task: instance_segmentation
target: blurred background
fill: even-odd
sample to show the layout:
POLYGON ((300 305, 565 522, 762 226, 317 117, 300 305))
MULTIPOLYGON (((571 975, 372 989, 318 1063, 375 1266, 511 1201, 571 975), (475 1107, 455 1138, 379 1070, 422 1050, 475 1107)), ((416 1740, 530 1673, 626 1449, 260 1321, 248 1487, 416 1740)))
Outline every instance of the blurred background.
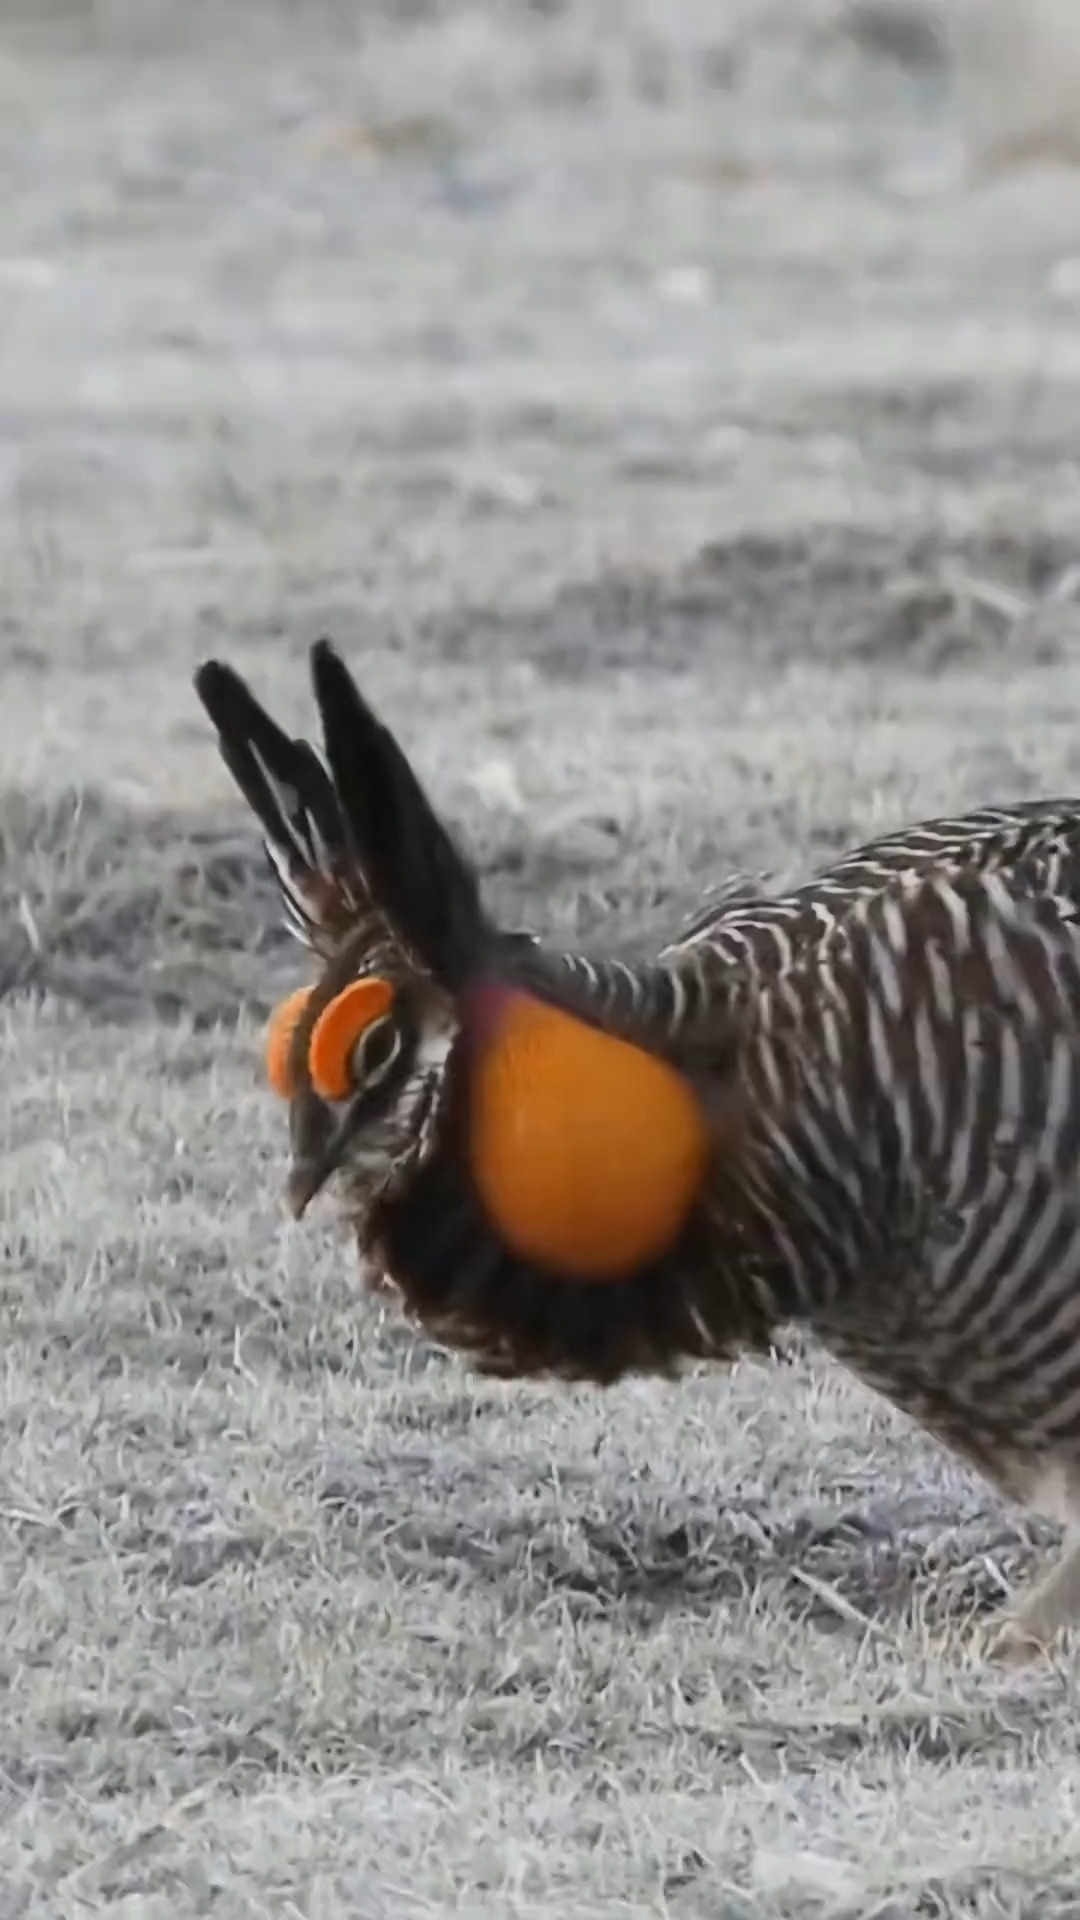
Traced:
MULTIPOLYGON (((541 917, 566 936, 651 937, 731 866, 783 868, 900 816, 1070 780, 1075 767, 1080 413, 1080 20, 1067 0, 543 0, 530 4, 393 4, 7 0, 0 23, 0 333, 4 391, 0 752, 9 786, 8 863, 68 832, 72 781, 98 868, 127 874, 149 841, 168 916, 179 808, 208 861, 225 833, 221 887, 236 873, 235 806, 190 692, 190 671, 210 651, 226 651, 298 725, 305 716, 303 648, 332 631, 477 845, 507 911, 541 917)), ((97 940, 121 1001, 147 973, 130 914, 97 940)), ((233 976, 206 1004, 233 1004, 233 976)))
POLYGON ((798 873, 877 829, 967 805, 1080 789, 1080 0, 384 0, 0 1, 0 1387, 0 1912, 22 1920, 110 1913, 128 1920, 385 1920, 468 1912, 471 1920, 819 1920, 822 1913, 1076 1920, 1075 1682, 1056 1668, 1003 1676, 957 1649, 968 1615, 995 1607, 1047 1544, 929 1441, 817 1357, 593 1394, 484 1384, 364 1300, 331 1216, 281 1223, 286 1127, 262 1083, 262 1016, 304 973, 190 681, 210 653, 232 660, 285 725, 310 729, 306 645, 328 631, 479 861, 494 910, 567 941, 652 948, 733 868, 798 873))

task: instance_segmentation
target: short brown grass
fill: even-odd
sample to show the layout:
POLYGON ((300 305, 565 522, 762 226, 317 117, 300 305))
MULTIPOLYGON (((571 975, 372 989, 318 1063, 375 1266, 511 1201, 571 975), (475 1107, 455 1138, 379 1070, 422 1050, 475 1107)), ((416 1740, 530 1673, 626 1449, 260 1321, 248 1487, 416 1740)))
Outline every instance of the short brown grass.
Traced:
POLYGON ((970 1652, 969 1628, 1051 1543, 819 1357, 598 1393, 486 1386, 360 1301, 352 1259, 325 1216, 282 1222, 283 1118, 261 1083, 261 1018, 303 967, 278 930, 252 839, 189 686, 206 653, 233 658, 287 720, 305 722, 305 643, 331 630, 475 848, 501 912, 573 937, 652 940, 732 867, 798 868, 866 830, 957 802, 1080 787, 1074 226, 1071 203, 1037 175, 909 190, 913 166, 956 131, 941 77, 785 6, 482 8, 306 9, 172 8, 9 9, 0 43, 7 192, 0 215, 5 384, 0 653, 0 1689, 0 1911, 14 1920, 449 1916, 497 1920, 806 1915, 1067 1915, 1079 1880, 1073 1655, 1026 1676, 988 1672, 970 1652))

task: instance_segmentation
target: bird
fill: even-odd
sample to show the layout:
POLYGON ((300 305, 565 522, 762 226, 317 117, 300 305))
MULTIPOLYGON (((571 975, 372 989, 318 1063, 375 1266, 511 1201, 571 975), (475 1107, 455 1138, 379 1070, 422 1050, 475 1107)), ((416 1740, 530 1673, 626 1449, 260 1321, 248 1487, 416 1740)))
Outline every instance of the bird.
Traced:
POLYGON ((210 659, 194 678, 226 766, 257 820, 288 924, 316 961, 317 973, 276 1008, 267 1028, 266 1076, 289 1110, 288 1205, 298 1220, 324 1187, 336 1188, 369 1285, 394 1297, 414 1325, 488 1374, 611 1384, 633 1372, 675 1379, 685 1366, 767 1354, 794 1325, 1015 1504, 1063 1524, 1060 1557, 1002 1610, 988 1642, 993 1658, 1018 1662, 1045 1654, 1080 1615, 1080 799, 1026 800, 918 822, 855 846, 812 876, 785 888, 729 886, 642 963, 551 948, 531 929, 500 927, 484 904, 478 868, 440 817, 397 739, 369 704, 333 643, 324 637, 309 652, 324 753, 279 728, 232 666, 210 659))

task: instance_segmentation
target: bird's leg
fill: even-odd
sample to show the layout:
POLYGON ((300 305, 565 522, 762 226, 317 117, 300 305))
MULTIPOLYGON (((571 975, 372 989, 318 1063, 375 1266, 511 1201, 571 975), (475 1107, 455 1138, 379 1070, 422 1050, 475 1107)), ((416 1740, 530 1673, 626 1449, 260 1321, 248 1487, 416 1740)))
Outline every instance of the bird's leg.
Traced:
POLYGON ((1080 1624, 1080 1520, 1074 1520, 1067 1529, 1061 1553, 1044 1575, 1023 1593, 1018 1602, 1010 1602, 1004 1610, 988 1649, 990 1659, 1005 1664, 1023 1664, 1045 1656, 1058 1634, 1068 1626, 1080 1624))

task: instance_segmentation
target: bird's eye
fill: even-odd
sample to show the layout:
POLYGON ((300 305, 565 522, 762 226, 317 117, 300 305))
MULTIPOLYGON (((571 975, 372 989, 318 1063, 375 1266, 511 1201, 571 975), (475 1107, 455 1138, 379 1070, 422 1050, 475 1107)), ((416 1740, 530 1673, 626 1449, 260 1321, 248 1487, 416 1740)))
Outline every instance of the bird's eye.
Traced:
POLYGON ((391 1013, 372 1023, 361 1035, 354 1046, 351 1058, 353 1087, 358 1090, 378 1084, 385 1076, 397 1056, 400 1045, 400 1031, 391 1013))

